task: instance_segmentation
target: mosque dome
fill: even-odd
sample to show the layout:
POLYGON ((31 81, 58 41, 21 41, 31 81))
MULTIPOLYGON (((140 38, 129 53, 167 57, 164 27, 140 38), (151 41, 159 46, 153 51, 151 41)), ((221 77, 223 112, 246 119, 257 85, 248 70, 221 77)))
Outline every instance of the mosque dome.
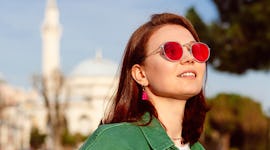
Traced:
POLYGON ((76 77, 95 76, 109 76, 113 77, 115 76, 117 72, 118 66, 117 64, 107 59, 102 58, 102 56, 101 52, 97 52, 96 57, 92 59, 88 59, 83 61, 77 66, 73 69, 70 75, 72 77, 76 77))

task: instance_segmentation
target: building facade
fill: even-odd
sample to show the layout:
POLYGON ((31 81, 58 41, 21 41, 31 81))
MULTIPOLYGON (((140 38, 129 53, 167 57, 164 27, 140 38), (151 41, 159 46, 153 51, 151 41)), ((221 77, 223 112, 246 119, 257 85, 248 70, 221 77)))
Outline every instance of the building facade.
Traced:
MULTIPOLYGON (((60 96, 62 101, 69 101, 65 113, 68 127, 71 133, 79 132, 82 134, 88 134, 96 128, 103 114, 106 103, 105 100, 111 96, 114 88, 115 88, 117 80, 117 64, 102 57, 102 52, 100 51, 96 53, 96 57, 81 61, 68 75, 64 75, 64 83, 60 96), (84 127, 80 126, 84 125, 84 127)), ((42 27, 41 34, 43 46, 42 47, 42 75, 45 80, 45 85, 50 99, 54 99, 53 94, 54 96, 57 86, 53 76, 54 76, 55 71, 61 71, 60 64, 60 45, 62 29, 59 19, 60 15, 57 5, 56 0, 48 0, 45 12, 45 16, 42 27)))
POLYGON ((1 82, 0 85, 0 150, 18 150, 29 149, 30 137, 31 130, 32 126, 32 116, 33 112, 31 108, 35 107, 37 105, 36 101, 38 98, 38 94, 34 91, 26 91, 26 90, 14 87, 5 82, 1 82))
MULTIPOLYGON (((88 135, 96 129, 104 113, 108 100, 114 95, 118 80, 118 75, 117 73, 118 65, 112 61, 109 60, 102 57, 101 51, 97 52, 95 57, 79 62, 70 73, 63 75, 64 81, 59 95, 61 103, 61 105, 67 102, 64 113, 68 129, 71 134, 77 134, 88 135)), ((48 112, 45 106, 44 97, 41 93, 36 90, 27 91, 27 90, 14 87, 5 82, 4 79, 0 79, 0 150, 19 150, 30 149, 30 136, 32 128, 38 128, 41 133, 47 133, 47 114, 48 112)), ((45 79, 45 86, 48 91, 49 99, 52 99, 55 92, 56 87, 53 76, 57 71, 61 72, 60 55, 60 44, 62 32, 62 28, 59 20, 60 14, 57 5, 56 0, 47 0, 44 20, 41 28, 42 46, 42 78, 45 79)))

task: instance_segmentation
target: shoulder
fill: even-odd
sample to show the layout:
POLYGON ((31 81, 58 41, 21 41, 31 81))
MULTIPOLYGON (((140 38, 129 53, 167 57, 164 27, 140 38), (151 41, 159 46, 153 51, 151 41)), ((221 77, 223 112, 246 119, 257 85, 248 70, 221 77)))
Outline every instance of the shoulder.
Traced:
POLYGON ((123 122, 125 123, 119 123, 107 124, 99 126, 97 130, 92 134, 93 138, 103 137, 111 137, 111 136, 115 138, 116 137, 121 135, 121 136, 126 134, 135 133, 140 131, 137 125, 131 124, 133 123, 129 123, 123 122))
POLYGON ((106 148, 113 149, 126 148, 130 147, 131 143, 134 143, 134 137, 137 137, 142 138, 142 134, 138 126, 134 125, 130 123, 117 123, 113 124, 108 124, 99 126, 97 130, 89 137, 80 149, 81 150, 101 149, 108 149, 106 148))
POLYGON ((205 150, 205 148, 198 142, 195 143, 191 146, 191 150, 205 150))

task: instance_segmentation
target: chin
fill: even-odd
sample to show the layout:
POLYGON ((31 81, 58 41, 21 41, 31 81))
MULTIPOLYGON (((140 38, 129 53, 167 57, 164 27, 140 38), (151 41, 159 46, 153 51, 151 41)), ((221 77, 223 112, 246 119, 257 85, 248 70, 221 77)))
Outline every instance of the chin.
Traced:
POLYGON ((196 88, 182 89, 182 92, 181 93, 185 94, 185 93, 189 95, 193 95, 194 96, 200 93, 201 89, 202 88, 197 88, 196 86, 196 88))
POLYGON ((183 100, 183 98, 187 100, 188 99, 197 95, 200 93, 201 89, 200 90, 192 91, 181 92, 181 95, 178 96, 181 97, 183 100))

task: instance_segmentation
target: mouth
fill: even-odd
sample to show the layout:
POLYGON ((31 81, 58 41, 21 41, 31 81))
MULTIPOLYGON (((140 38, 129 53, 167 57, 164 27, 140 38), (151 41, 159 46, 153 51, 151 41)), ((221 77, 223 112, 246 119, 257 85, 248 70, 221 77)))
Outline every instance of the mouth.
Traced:
POLYGON ((178 77, 185 78, 183 77, 194 78, 197 76, 195 72, 193 71, 186 71, 182 73, 177 76, 178 77))

